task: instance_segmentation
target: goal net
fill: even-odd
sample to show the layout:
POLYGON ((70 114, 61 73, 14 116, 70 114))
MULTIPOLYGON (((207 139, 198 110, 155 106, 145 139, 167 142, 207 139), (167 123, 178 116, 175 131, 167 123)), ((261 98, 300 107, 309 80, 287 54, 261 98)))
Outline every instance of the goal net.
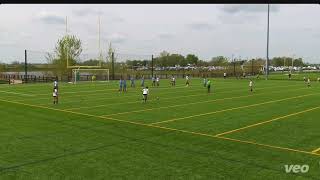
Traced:
POLYGON ((72 81, 75 84, 81 82, 109 82, 109 69, 93 69, 75 68, 77 69, 72 69, 73 74, 72 81))

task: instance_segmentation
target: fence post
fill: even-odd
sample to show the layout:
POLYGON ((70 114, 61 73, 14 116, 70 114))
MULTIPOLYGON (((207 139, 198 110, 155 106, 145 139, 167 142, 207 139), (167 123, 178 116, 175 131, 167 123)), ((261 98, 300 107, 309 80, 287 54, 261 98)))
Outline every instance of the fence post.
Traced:
POLYGON ((153 78, 154 68, 154 58, 152 54, 152 58, 151 61, 152 59, 151 64, 151 70, 152 76, 153 78))
POLYGON ((234 75, 236 78, 235 65, 235 60, 233 61, 234 69, 234 75))
POLYGON ((254 75, 254 74, 253 70, 254 72, 253 68, 253 63, 254 65, 253 61, 254 63, 254 59, 252 59, 252 75, 254 75))
POLYGON ((112 58, 111 56, 112 60, 111 58, 112 62, 112 75, 113 79, 112 77, 113 81, 115 78, 114 65, 114 52, 112 52, 112 58))
POLYGON ((27 50, 25 50, 25 73, 24 80, 25 78, 25 83, 27 83, 27 50))

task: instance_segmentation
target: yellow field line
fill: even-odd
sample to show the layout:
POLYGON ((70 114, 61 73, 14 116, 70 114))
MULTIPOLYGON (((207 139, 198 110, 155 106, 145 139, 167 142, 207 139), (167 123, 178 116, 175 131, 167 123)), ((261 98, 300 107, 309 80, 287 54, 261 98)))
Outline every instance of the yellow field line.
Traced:
MULTIPOLYGON (((89 96, 91 97, 96 95, 94 95, 88 94, 90 95, 79 94, 79 95, 68 96, 68 98, 70 98, 79 96, 81 97, 85 96, 89 96)), ((172 94, 181 93, 176 91, 175 92, 161 93, 157 95, 163 95, 172 94)), ((188 90, 184 90, 184 92, 192 92, 199 91, 199 89, 186 89, 188 90)), ((83 107, 79 107, 79 109, 86 108, 98 107, 103 106, 109 106, 107 105, 99 105, 97 106, 83 107)), ((116 99, 120 97, 102 98, 104 97, 102 97, 98 99, 102 99, 105 100, 116 99)), ((130 91, 130 94, 133 92, 140 94, 140 89, 134 89, 135 91, 130 91)), ((66 103, 80 102, 78 101, 80 100, 76 100, 72 101, 63 101, 66 103)), ((50 99, 51 97, 52 96, 48 96, 47 97, 39 98, 36 99, 50 99)), ((172 87, 168 88, 158 88, 161 89, 175 89, 172 87)), ((19 100, 17 101, 24 102, 28 100, 26 100, 19 100)), ((52 103, 46 103, 44 104, 39 104, 42 105, 47 105, 52 103)), ((185 88, 185 86, 180 86, 182 87, 175 87, 178 88, 185 88)), ((156 87, 152 87, 152 89, 157 89, 156 87)), ((71 108, 68 110, 72 110, 76 108, 71 108)), ((106 93, 100 93, 102 94, 97 94, 99 95, 104 94, 106 93)), ((142 102, 140 101, 133 101, 136 102, 142 102)), ((131 103, 133 102, 129 102, 129 104, 131 103)), ((125 96, 126 98, 128 97, 126 96, 125 96)), ((117 88, 116 90, 118 90, 117 88)), ((48 93, 47 95, 49 95, 48 93)), ((75 99, 77 98, 73 98, 75 99)))
POLYGON ((220 136, 236 132, 246 129, 261 125, 275 121, 283 119, 289 117, 297 115, 311 111, 315 110, 320 108, 320 106, 316 107, 308 109, 294 113, 293 113, 283 116, 278 117, 265 121, 250 125, 240 128, 239 128, 232 130, 217 134, 214 136, 220 136))
POLYGON ((217 99, 204 101, 189 103, 182 104, 169 106, 159 107, 155 108, 143 109, 131 111, 129 111, 117 113, 105 115, 103 115, 101 116, 107 117, 115 115, 128 114, 128 113, 141 112, 148 111, 156 109, 165 109, 174 107, 185 106, 196 104, 204 103, 209 102, 221 101, 226 100, 240 98, 246 97, 253 96, 252 93, 251 95, 239 96, 234 97, 224 98, 217 99))
MULTIPOLYGON (((130 104, 134 103, 141 102, 141 100, 137 101, 135 101, 120 103, 116 103, 104 105, 88 106, 83 107, 69 108, 66 110, 73 110, 86 109, 90 109, 100 107, 104 107, 112 105, 126 104, 130 104)), ((160 98, 163 100, 170 99, 178 99, 184 97, 186 97, 186 95, 182 95, 184 96, 179 96, 164 98, 160 98)), ((221 92, 220 94, 227 94, 231 92, 234 92, 243 91, 243 89, 238 89, 234 90, 230 90, 225 92, 221 92)), ((290 84, 289 86, 283 86, 271 87, 261 88, 257 88, 257 90, 261 90, 265 89, 274 88, 286 87, 290 87, 292 86, 290 84)), ((201 96, 207 96, 207 93, 203 93, 205 94, 200 94, 188 95, 188 97, 201 96)), ((156 101, 154 100, 148 100, 151 101, 156 101)), ((293 86, 297 86, 296 85, 292 85, 293 86)), ((222 90, 224 89, 219 89, 222 90)), ((47 104, 42 104, 45 105, 47 104)), ((302 87, 301 89, 303 89, 302 87)), ((196 91, 195 89, 194 91, 196 91)), ((199 91, 201 91, 200 89, 199 91)))
POLYGON ((219 136, 220 137, 214 136, 217 138, 230 141, 237 142, 245 144, 249 144, 258 146, 270 148, 275 149, 286 151, 296 152, 301 153, 313 155, 320 156, 320 154, 315 153, 306 151, 300 150, 289 148, 277 146, 265 144, 255 142, 251 141, 241 140, 230 138, 219 136))
MULTIPOLYGON (((191 105, 205 103, 209 102, 213 102, 227 100, 242 98, 247 97, 253 96, 253 93, 249 95, 240 96, 236 96, 225 98, 216 99, 210 100, 202 101, 190 103, 188 103, 176 105, 167 106, 161 107, 152 108, 144 109, 129 111, 117 113, 110 114, 104 115, 101 116, 107 117, 117 115, 128 114, 132 113, 141 112, 149 111, 157 109, 166 109, 174 107, 186 106, 191 105)), ((258 95, 267 94, 271 92, 266 92, 268 93, 255 93, 254 95, 258 95)), ((298 89, 294 89, 293 91, 299 90, 302 89, 306 89, 304 88, 300 88, 298 89)), ((277 93, 282 91, 278 91, 274 93, 277 93)), ((287 89, 286 91, 288 91, 287 89)))
POLYGON ((291 97, 277 100, 269 101, 261 103, 259 103, 248 105, 237 107, 221 110, 205 113, 193 115, 184 117, 171 119, 157 122, 151 123, 149 123, 153 125, 155 124, 159 124, 171 122, 181 120, 187 119, 191 118, 196 117, 207 115, 219 113, 229 111, 241 109, 245 108, 258 106, 260 105, 269 104, 271 103, 283 101, 293 99, 309 96, 317 94, 320 94, 318 93, 311 93, 313 94, 308 94, 299 96, 291 97))
MULTIPOLYGON (((68 98, 77 97, 78 96, 82 97, 85 96, 89 96, 91 97, 96 96, 91 94, 86 95, 82 94, 80 94, 78 95, 68 96, 68 98)), ((157 94, 159 95, 176 94, 181 92, 175 91, 173 92, 163 93, 157 94)), ((117 99, 120 97, 116 97, 106 98, 102 97, 98 99, 107 100, 113 99, 117 99)), ((193 92, 198 91, 200 90, 194 89, 190 89, 188 90, 183 91, 186 92, 193 92)), ((76 100, 72 101, 63 101, 66 103, 80 102, 78 101, 80 100, 76 100)), ((136 92, 135 90, 134 93, 141 95, 140 94, 140 88, 138 91, 138 88, 136 92)), ((39 99, 45 99, 52 98, 48 96, 44 98, 36 98, 39 99)), ((127 94, 132 94, 133 92, 133 91, 130 91, 130 93, 128 92, 125 93, 127 94)), ((97 95, 106 94, 108 93, 100 93, 102 94, 97 94, 97 95)), ((50 103, 45 103, 47 104, 40 104, 42 105, 46 105, 50 103)), ((129 97, 126 96, 121 96, 127 98, 129 97)), ((90 107, 83 107, 86 108, 92 108, 90 107)), ((74 108, 69 108, 72 109, 74 108)), ((77 98, 73 98, 75 99, 77 98)), ((109 93, 110 95, 110 92, 109 93)))
MULTIPOLYGON (((61 93, 61 95, 68 94, 75 94, 85 92, 85 93, 89 92, 87 93, 93 92, 108 91, 115 91, 119 90, 119 88, 116 88, 112 89, 104 89, 96 90, 80 91, 72 91, 61 93)), ((174 87, 160 87, 157 89, 171 89, 174 87)), ((182 88, 186 86, 184 86, 177 86, 174 88, 182 88)), ((42 94, 35 94, 38 95, 46 95, 49 93, 44 93, 42 94)), ((139 88, 141 87, 139 86, 138 88, 136 85, 136 89, 139 88)), ((157 87, 151 87, 152 89, 157 87)), ((129 87, 128 85, 127 87, 129 87)), ((64 88, 66 88, 65 86, 64 88)), ((79 88, 81 88, 80 86, 79 88)), ((83 97, 83 94, 82 95, 83 97)))
POLYGON ((45 109, 57 111, 68 113, 79 115, 91 117, 112 120, 123 122, 130 123, 130 124, 145 125, 142 123, 138 123, 130 121, 122 120, 106 117, 94 115, 78 112, 71 111, 62 109, 58 109, 44 106, 38 105, 29 104, 20 102, 13 101, 2 99, 0 99, 0 101, 5 102, 16 104, 32 107, 40 108, 45 109))
POLYGON ((42 106, 29 104, 18 102, 0 99, 0 101, 16 104, 32 107, 34 107, 51 110, 56 111, 64 112, 83 116, 92 117, 109 120, 133 124, 146 127, 150 127, 155 128, 184 133, 195 135, 203 136, 220 139, 225 140, 242 143, 245 144, 250 144, 258 146, 281 150, 302 153, 312 155, 320 156, 320 154, 299 150, 288 148, 263 144, 247 141, 238 140, 219 136, 219 137, 213 135, 202 133, 189 131, 171 128, 153 125, 136 122, 129 121, 112 118, 107 117, 99 116, 83 113, 70 111, 42 106))
POLYGON ((7 91, 0 90, 0 92, 4 93, 17 95, 26 96, 32 96, 32 97, 35 95, 31 94, 20 93, 7 91))
MULTIPOLYGON (((116 103, 101 105, 91 106, 85 107, 69 108, 66 110, 71 110, 86 109, 90 109, 100 107, 104 107, 112 105, 126 104, 130 104, 135 103, 143 101, 141 100, 137 101, 133 101, 120 103, 116 103)), ((182 96, 169 97, 165 98, 161 98, 162 100, 173 99, 185 98, 186 96, 186 95, 182 95, 182 96)), ((207 96, 206 92, 205 94, 199 94, 187 95, 189 97, 198 96, 207 96)), ((151 100, 147 100, 150 101, 155 101, 155 99, 149 99, 151 100)), ((201 91, 201 89, 197 90, 191 90, 194 91, 201 91)), ((166 93, 164 94, 160 94, 163 95, 168 94, 170 93, 166 93)), ((227 91, 229 92, 233 92, 232 89, 231 91, 227 91)), ((236 91, 240 91, 238 90, 233 90, 236 91)), ((178 92, 173 92, 176 93, 180 93, 178 92)), ((220 90, 222 90, 221 88, 220 90)), ((173 94, 172 92, 171 94, 173 94)))
POLYGON ((313 150, 312 153, 318 153, 316 152, 320 151, 320 148, 316 148, 318 149, 313 150))

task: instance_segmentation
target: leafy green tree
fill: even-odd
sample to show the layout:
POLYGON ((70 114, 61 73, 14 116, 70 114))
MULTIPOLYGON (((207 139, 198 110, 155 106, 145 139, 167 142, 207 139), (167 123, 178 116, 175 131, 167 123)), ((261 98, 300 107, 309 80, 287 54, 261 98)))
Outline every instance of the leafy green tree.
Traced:
POLYGON ((111 62, 112 58, 111 60, 112 56, 112 53, 115 53, 115 50, 112 46, 111 41, 109 44, 108 53, 107 51, 108 57, 107 58, 107 62, 111 62))
POLYGON ((185 59, 186 59, 186 61, 187 63, 197 65, 197 64, 199 60, 199 59, 196 55, 192 54, 188 54, 185 59))
POLYGON ((294 66, 299 67, 301 67, 305 65, 302 59, 303 58, 297 58, 299 59, 295 59, 293 62, 294 66))
POLYGON ((0 63, 0 73, 5 71, 6 67, 6 65, 2 63, 0 63))
POLYGON ((82 43, 80 39, 73 35, 66 35, 57 41, 57 43, 55 47, 54 54, 47 54, 47 60, 48 60, 50 64, 54 65, 55 68, 54 73, 55 75, 60 76, 68 74, 72 73, 70 72, 72 71, 67 68, 67 66, 77 65, 77 60, 80 55, 82 52, 82 43))
POLYGON ((278 66, 283 66, 284 64, 285 57, 274 57, 273 59, 272 57, 270 64, 273 66, 280 67, 278 66))
POLYGON ((91 59, 86 61, 85 61, 81 63, 81 65, 88 66, 95 66, 100 63, 100 60, 95 59, 91 59))
POLYGON ((202 60, 198 60, 197 65, 200 66, 208 66, 209 64, 209 62, 202 60))
POLYGON ((209 65, 218 66, 224 66, 228 65, 228 61, 226 57, 222 56, 216 56, 218 57, 213 57, 209 63, 211 64, 209 65))

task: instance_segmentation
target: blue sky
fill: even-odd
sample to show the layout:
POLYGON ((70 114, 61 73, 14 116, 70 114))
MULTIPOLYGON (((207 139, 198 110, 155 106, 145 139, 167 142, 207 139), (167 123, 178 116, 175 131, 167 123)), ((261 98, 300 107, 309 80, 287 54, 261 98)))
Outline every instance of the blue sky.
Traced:
MULTIPOLYGON (((209 4, 167 5, 145 4, 127 5, 105 4, 92 5, 70 4, 47 5, 43 4, 17 5, 11 5, 1 4, 0 9, 0 61, 9 61, 16 58, 23 59, 23 49, 28 49, 42 52, 54 50, 55 42, 65 34, 65 17, 68 16, 68 23, 69 33, 77 35, 83 42, 84 54, 98 54, 98 17, 101 16, 101 45, 103 52, 107 51, 108 42, 112 42, 117 52, 131 54, 152 54, 156 55, 165 50, 171 53, 178 53, 183 55, 194 53, 204 60, 208 60, 215 56, 221 55, 229 57, 233 54, 243 58, 266 57, 266 39, 267 5, 251 5, 247 4, 237 5, 209 4)), ((320 44, 320 24, 318 20, 320 16, 320 6, 309 4, 301 5, 288 4, 284 5, 271 5, 270 24, 270 56, 291 56, 302 57, 309 62, 320 62, 319 48, 320 44)))

